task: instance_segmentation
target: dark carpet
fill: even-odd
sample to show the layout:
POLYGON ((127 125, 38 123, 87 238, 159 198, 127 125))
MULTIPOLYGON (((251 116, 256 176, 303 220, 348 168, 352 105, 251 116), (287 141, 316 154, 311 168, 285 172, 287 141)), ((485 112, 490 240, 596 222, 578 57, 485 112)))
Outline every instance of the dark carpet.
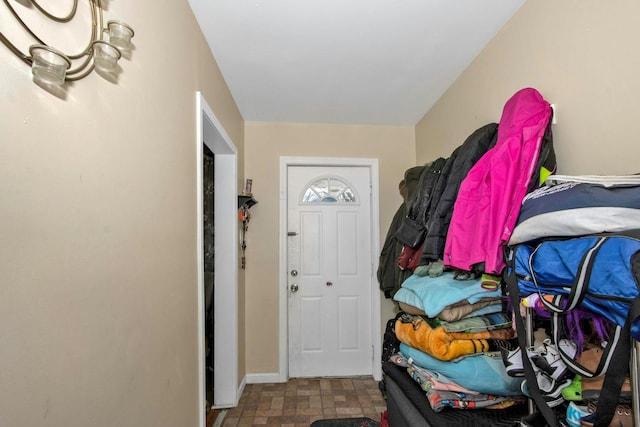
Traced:
POLYGON ((344 418, 340 419, 332 419, 318 420, 312 423, 310 427, 379 427, 380 423, 369 418, 344 418))

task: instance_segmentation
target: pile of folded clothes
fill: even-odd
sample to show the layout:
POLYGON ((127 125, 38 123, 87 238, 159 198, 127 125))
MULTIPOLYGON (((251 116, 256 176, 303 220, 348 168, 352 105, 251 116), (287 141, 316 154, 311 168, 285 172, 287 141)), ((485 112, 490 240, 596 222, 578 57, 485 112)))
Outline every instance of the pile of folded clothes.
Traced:
POLYGON ((404 282, 394 297, 404 313, 395 320, 395 335, 400 342, 399 353, 391 357, 390 361, 406 368, 408 373, 425 391, 432 409, 437 412, 447 407, 463 409, 502 409, 526 400, 522 390, 523 379, 508 375, 500 352, 501 348, 517 348, 511 344, 515 335, 512 325, 510 313, 504 310, 500 287, 488 285, 480 278, 476 279, 458 280, 453 272, 445 272, 435 277, 413 275, 404 282))

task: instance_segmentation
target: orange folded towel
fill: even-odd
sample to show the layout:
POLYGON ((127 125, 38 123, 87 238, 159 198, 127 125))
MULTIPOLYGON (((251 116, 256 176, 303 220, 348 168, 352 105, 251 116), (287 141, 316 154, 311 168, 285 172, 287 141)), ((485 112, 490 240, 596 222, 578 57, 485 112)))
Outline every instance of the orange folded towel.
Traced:
POLYGON ((402 342, 412 347, 422 351, 438 359, 448 361, 455 359, 459 357, 476 353, 485 352, 489 350, 489 342, 485 339, 476 339, 474 333, 466 334, 470 339, 460 339, 460 333, 456 333, 456 336, 445 331, 443 327, 432 328, 422 317, 404 314, 396 321, 395 328, 395 332, 398 339, 402 342))

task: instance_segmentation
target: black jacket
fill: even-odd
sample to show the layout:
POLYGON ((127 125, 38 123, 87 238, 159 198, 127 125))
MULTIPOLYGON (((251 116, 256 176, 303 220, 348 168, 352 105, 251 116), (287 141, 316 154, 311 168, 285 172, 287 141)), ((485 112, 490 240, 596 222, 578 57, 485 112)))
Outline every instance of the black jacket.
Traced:
POLYGON ((498 124, 490 123, 476 130, 466 139, 462 145, 456 148, 443 167, 438 183, 432 192, 432 198, 426 224, 427 231, 419 265, 425 265, 442 258, 447 234, 453 211, 454 204, 461 184, 471 168, 487 151, 496 144, 498 124))
POLYGON ((436 195, 436 189, 441 177, 441 173, 447 161, 447 159, 441 157, 432 162, 422 178, 420 185, 420 190, 410 209, 408 216, 414 217, 422 222, 422 224, 426 227, 430 208, 436 195))
POLYGON ((386 236, 380 255, 377 274, 380 290, 383 291, 386 298, 392 298, 395 293, 410 274, 410 272, 401 270, 398 266, 398 259, 404 245, 394 238, 394 234, 406 216, 407 209, 405 203, 402 203, 393 218, 386 236))
POLYGON ((445 158, 438 158, 422 170, 420 176, 419 188, 415 195, 409 199, 410 203, 406 217, 395 235, 396 239, 405 245, 415 249, 419 247, 422 243, 426 234, 426 228, 427 217, 432 198, 433 190, 438 182, 442 169, 446 162, 445 158))
POLYGON ((389 227, 380 255, 377 274, 380 290, 383 291, 386 298, 392 298, 401 285, 409 276, 411 272, 401 270, 398 266, 398 259, 403 248, 403 244, 394 237, 395 232, 399 229, 405 218, 409 209, 411 202, 416 196, 419 190, 420 179, 422 172, 428 168, 427 166, 415 166, 405 171, 404 178, 405 193, 403 196, 405 199, 396 212, 389 227))

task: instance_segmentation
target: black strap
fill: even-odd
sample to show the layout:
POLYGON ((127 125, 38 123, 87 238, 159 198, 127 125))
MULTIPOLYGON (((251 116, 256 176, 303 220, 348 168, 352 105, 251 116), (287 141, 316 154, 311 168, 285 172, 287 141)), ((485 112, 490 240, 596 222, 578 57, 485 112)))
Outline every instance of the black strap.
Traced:
MULTIPOLYGON (((564 363, 575 373, 590 378, 599 375, 607 371, 611 359, 620 339, 621 327, 617 326, 605 349, 600 363, 595 372, 591 371, 578 363, 572 355, 567 355, 559 345, 561 338, 560 334, 563 329, 562 320, 565 314, 581 305, 587 293, 596 257, 603 245, 610 239, 606 236, 600 236, 583 255, 578 266, 575 278, 568 295, 555 295, 551 301, 541 297, 540 300, 544 307, 552 312, 552 329, 554 342, 564 363)), ((529 256, 528 265, 533 283, 538 287, 535 275, 534 260, 536 254, 542 245, 538 245, 529 256)))
POLYGON ((550 427, 557 427, 555 414, 546 402, 540 391, 530 359, 527 357, 526 328, 520 310, 520 296, 515 268, 515 251, 512 249, 507 257, 507 268, 505 269, 504 280, 508 286, 508 290, 513 310, 516 327, 518 343, 521 350, 523 367, 529 391, 539 410, 550 427))
POLYGON ((630 307, 625 323, 621 331, 619 342, 614 351, 608 371, 606 372, 603 385, 597 405, 596 416, 594 427, 607 427, 610 423, 615 413, 619 398, 621 389, 629 369, 631 346, 631 327, 634 322, 640 315, 640 296, 635 298, 630 307))
MULTIPOLYGON (((612 359, 614 353, 620 341, 622 330, 622 326, 615 325, 607 344, 603 351, 599 364, 594 372, 577 362, 576 358, 568 354, 558 344, 557 349, 561 358, 571 371, 584 377, 589 378, 595 377, 607 371, 612 359)), ((567 317, 559 313, 552 313, 552 332, 554 341, 557 345, 562 338, 561 333, 565 329, 563 320, 567 317)), ((561 295, 555 295, 554 300, 560 299, 561 295)))
MULTIPOLYGON (((579 306, 582 302, 587 292, 592 271, 596 256, 599 251, 609 238, 607 237, 600 237, 589 250, 585 251, 578 268, 574 282, 567 297, 562 299, 563 304, 548 301, 543 298, 539 299, 545 307, 553 312, 566 312, 579 306)), ((533 281, 537 288, 537 281, 535 275, 535 270, 533 267, 533 258, 541 245, 538 245, 530 256, 529 262, 529 266, 533 281)))
MULTIPOLYGON (((619 398, 621 389, 629 369, 631 345, 631 327, 636 319, 640 316, 640 295, 633 300, 624 324, 621 328, 618 324, 603 355, 596 373, 605 372, 605 376, 597 407, 594 427, 608 427, 615 413, 619 398)), ((574 284, 578 284, 580 290, 572 289, 572 294, 569 298, 559 296, 555 297, 552 303, 547 304, 544 298, 539 299, 553 312, 553 335, 557 345, 559 341, 560 317, 561 311, 568 311, 572 301, 574 302, 583 300, 580 294, 588 289, 589 279, 595 255, 604 241, 600 240, 585 256, 581 262, 580 273, 574 284)), ((507 267, 504 279, 508 287, 514 315, 519 345, 524 356, 526 353, 527 343, 525 342, 526 330, 519 308, 520 298, 515 266, 515 249, 511 249, 507 261, 507 267)), ((529 357, 523 357, 522 361, 528 388, 536 404, 549 426, 553 427, 557 425, 555 415, 541 395, 529 357)), ((579 371, 578 367, 582 367, 561 351, 559 344, 557 346, 563 360, 568 361, 570 369, 579 371)), ((585 376, 594 376, 590 371, 584 370, 585 376)))

